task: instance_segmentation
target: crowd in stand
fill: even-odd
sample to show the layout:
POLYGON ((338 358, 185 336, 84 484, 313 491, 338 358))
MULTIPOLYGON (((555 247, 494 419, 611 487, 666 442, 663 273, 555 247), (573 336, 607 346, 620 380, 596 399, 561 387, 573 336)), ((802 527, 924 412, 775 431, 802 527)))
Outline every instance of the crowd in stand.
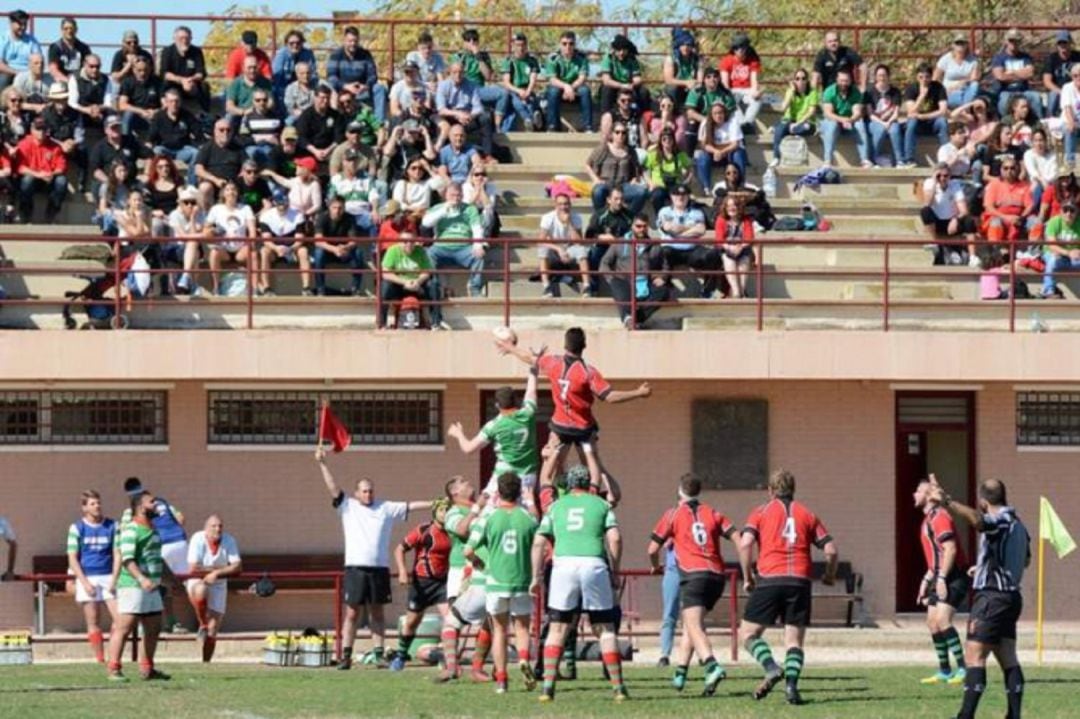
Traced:
MULTIPOLYGON (((151 267, 176 267, 153 292, 202 294, 196 278, 205 260, 212 292, 229 293, 220 278, 230 262, 252 269, 248 280, 258 295, 274 294, 274 263, 296 264, 304 295, 342 292, 328 287, 324 269, 335 262, 353 271, 347 292, 366 295, 365 276, 379 262, 382 299, 395 303, 411 296, 430 306, 430 325, 445 328, 438 303, 446 288, 435 270, 463 270, 470 297, 485 294, 485 241, 500 236, 499 195, 487 172, 504 154, 494 135, 512 130, 599 133, 586 165, 592 214, 588 221, 572 208, 573 192, 554 191, 553 207, 538 226, 538 269, 545 297, 559 296, 564 283, 588 297, 605 290, 615 297, 624 323, 640 322, 680 285, 671 272, 680 265, 702 274, 700 297, 746 297, 746 276, 755 261, 754 238, 774 221, 763 190, 748 182, 747 142, 764 101, 761 60, 745 33, 734 34, 727 53, 710 65, 689 30, 675 29, 655 92, 649 93, 636 46, 620 34, 604 52, 595 77, 574 33, 567 31, 543 64, 531 53, 526 35, 513 35, 510 54, 498 62, 482 49, 477 31, 469 28, 445 60, 425 31, 386 85, 356 26, 346 28, 323 68, 300 30, 290 31, 272 58, 260 47, 257 33, 247 30, 226 60, 224 97, 213 98, 205 57, 183 25, 156 59, 129 30, 108 65, 81 40, 75 18, 63 18, 60 38, 45 50, 28 31, 28 13, 15 11, 0 46, 0 180, 9 221, 31 222, 35 195, 46 194, 45 221, 53 222, 70 193, 83 193, 96 206, 95 221, 125 251, 142 251, 151 267), (622 239, 651 236, 634 262, 622 239), (580 126, 572 127, 561 111, 572 103, 580 108, 580 126), (634 294, 647 305, 632 319, 628 299, 634 294), (163 243, 137 242, 148 236, 171 239, 163 243)), ((844 136, 853 136, 862 167, 915 168, 919 135, 935 136, 939 144, 934 174, 922 186, 924 226, 934 240, 961 236, 966 244, 940 246, 937 262, 983 266, 1018 260, 1048 272, 1080 265, 1080 252, 1050 244, 1016 253, 986 250, 1003 240, 1068 239, 1051 219, 1069 210, 1078 185, 1071 174, 1080 130, 1080 56, 1064 30, 1040 77, 1018 31, 1010 30, 988 76, 962 34, 936 63, 919 65, 905 90, 893 86, 888 65, 872 67, 830 31, 810 70, 796 69, 773 131, 773 167, 803 138, 820 135, 827 168, 844 136), (1065 164, 1060 167, 1052 144, 1064 142, 1065 164)), ((1058 295, 1051 277, 1044 293, 1058 295)))

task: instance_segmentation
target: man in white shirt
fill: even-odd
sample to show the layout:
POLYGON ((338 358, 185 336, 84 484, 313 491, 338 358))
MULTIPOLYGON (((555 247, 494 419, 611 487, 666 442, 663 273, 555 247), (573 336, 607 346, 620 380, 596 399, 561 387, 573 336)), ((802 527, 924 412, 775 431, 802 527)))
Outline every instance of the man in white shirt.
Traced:
POLYGON ((8 546, 8 555, 6 569, 2 576, 0 576, 0 581, 11 581, 14 577, 14 567, 17 554, 17 543, 15 533, 8 520, 4 517, 0 516, 0 539, 4 540, 8 546))
POLYGON ((656 223, 663 242, 653 245, 649 252, 650 270, 662 270, 665 274, 665 281, 670 284, 670 270, 677 265, 686 265, 692 269, 711 273, 702 281, 701 298, 711 298, 717 289, 721 260, 719 252, 709 243, 705 243, 706 224, 704 212, 699 208, 690 205, 689 187, 685 184, 679 184, 671 192, 671 204, 662 208, 657 215, 656 223))
POLYGON ((969 132, 967 126, 961 122, 950 122, 948 126, 949 142, 939 147, 937 155, 937 163, 946 163, 949 167, 950 178, 964 180, 970 176, 974 180, 977 171, 981 180, 981 162, 977 167, 973 167, 976 151, 975 146, 969 146, 969 132))
POLYGON ((560 296, 559 283, 565 272, 576 270, 580 272, 582 297, 591 297, 588 272, 588 246, 583 243, 583 232, 584 224, 581 216, 571 210, 571 198, 565 194, 559 194, 554 198, 555 209, 542 216, 540 223, 540 237, 542 241, 538 246, 541 282, 544 288, 543 297, 548 298, 560 296))
POLYGON ((343 625, 343 654, 338 669, 347 670, 351 668, 357 621, 361 605, 366 605, 369 612, 369 624, 373 639, 372 661, 382 667, 389 666, 384 657, 385 627, 384 606, 392 601, 390 585, 390 545, 394 524, 407 518, 409 511, 430 509, 432 501, 394 502, 375 499, 374 485, 370 479, 365 478, 358 481, 351 497, 339 488, 325 462, 325 452, 320 445, 315 455, 325 486, 333 498, 333 505, 341 519, 345 544, 345 570, 343 599, 346 609, 343 625))
POLYGON ((203 530, 196 532, 189 540, 187 559, 190 573, 203 576, 186 580, 186 588, 199 623, 198 639, 202 641, 202 660, 207 663, 211 661, 216 644, 216 637, 225 613, 227 597, 227 577, 240 573, 242 569, 242 562, 237 543, 231 535, 223 532, 223 523, 219 515, 213 514, 207 518, 203 530))
POLYGON ((935 265, 959 265, 967 261, 972 268, 979 268, 981 264, 975 250, 975 221, 970 214, 962 181, 950 178, 950 165, 946 162, 939 162, 932 177, 926 179, 923 184, 924 206, 921 211, 921 220, 928 239, 935 247, 935 265), (967 248, 960 244, 940 245, 939 241, 957 237, 962 234, 967 242, 967 248))
POLYGON ((290 205, 290 197, 280 188, 273 193, 273 206, 262 211, 258 219, 258 229, 264 241, 261 250, 261 270, 257 274, 257 290, 260 295, 271 296, 275 294, 271 286, 270 268, 276 261, 283 261, 290 265, 299 264, 303 296, 315 296, 311 286, 311 265, 309 249, 304 239, 305 215, 290 205))

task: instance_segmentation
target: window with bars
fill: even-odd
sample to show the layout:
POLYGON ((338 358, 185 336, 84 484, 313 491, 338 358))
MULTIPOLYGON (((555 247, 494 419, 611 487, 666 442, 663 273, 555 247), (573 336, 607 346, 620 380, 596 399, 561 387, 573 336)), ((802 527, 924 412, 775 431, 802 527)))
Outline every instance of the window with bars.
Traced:
POLYGON ((157 445, 167 444, 167 393, 163 391, 119 391, 52 390, 48 391, 0 391, 0 445, 123 445, 134 444, 157 445))
POLYGON ((1017 392, 1016 397, 1016 445, 1021 446, 1080 446, 1080 392, 1017 392))
POLYGON ((307 391, 249 391, 211 390, 208 394, 208 443, 218 445, 313 445, 316 441, 318 410, 323 398, 329 400, 334 413, 351 432, 355 445, 442 445, 442 392, 435 390, 374 390, 329 392, 307 391))

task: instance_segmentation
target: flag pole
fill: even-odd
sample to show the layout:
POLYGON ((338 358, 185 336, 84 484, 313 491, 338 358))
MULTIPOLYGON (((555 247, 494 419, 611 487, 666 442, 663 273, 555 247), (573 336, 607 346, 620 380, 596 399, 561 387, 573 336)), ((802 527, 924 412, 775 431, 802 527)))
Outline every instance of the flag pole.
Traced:
POLYGON ((1044 567, 1045 541, 1042 537, 1041 517, 1040 520, 1040 537, 1038 543, 1037 614, 1036 637, 1036 649, 1037 663, 1040 667, 1043 662, 1043 632, 1044 610, 1044 567))
POLYGON ((321 408, 319 414, 319 418, 317 438, 317 450, 322 451, 324 447, 324 441, 323 437, 324 433, 325 418, 326 414, 325 410, 328 406, 329 402, 327 398, 323 396, 321 403, 321 408))

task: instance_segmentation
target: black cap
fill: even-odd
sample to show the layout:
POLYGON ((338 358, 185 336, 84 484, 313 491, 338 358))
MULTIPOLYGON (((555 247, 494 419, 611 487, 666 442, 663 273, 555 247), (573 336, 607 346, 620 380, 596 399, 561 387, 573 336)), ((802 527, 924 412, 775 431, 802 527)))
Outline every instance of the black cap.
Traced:
POLYGON ((527 38, 524 33, 518 32, 513 37, 513 41, 527 42, 527 38))
POLYGON ((671 195, 690 195, 690 190, 689 186, 685 183, 678 183, 671 191, 671 195))
POLYGON ((243 44, 250 45, 257 45, 258 41, 258 37, 256 32, 251 30, 247 30, 242 33, 241 38, 243 44))

